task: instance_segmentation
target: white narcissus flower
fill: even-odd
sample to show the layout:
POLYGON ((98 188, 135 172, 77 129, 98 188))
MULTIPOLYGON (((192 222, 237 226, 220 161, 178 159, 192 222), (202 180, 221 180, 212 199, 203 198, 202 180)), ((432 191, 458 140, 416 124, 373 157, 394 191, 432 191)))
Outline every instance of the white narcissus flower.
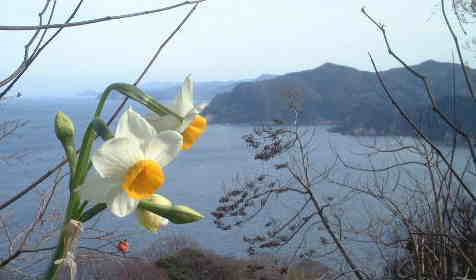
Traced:
POLYGON ((185 120, 181 123, 177 118, 171 115, 161 116, 154 114, 146 117, 150 124, 158 131, 171 130, 175 130, 182 134, 183 138, 183 143, 182 150, 190 149, 202 134, 206 131, 208 123, 207 119, 200 115, 200 112, 205 108, 205 104, 194 106, 193 99, 193 83, 189 75, 187 76, 179 94, 176 99, 176 104, 169 105, 168 108, 183 118, 185 120))
MULTIPOLYGON (((154 213, 149 211, 138 208, 135 212, 138 218, 139 223, 147 229, 152 232, 156 233, 162 227, 168 225, 169 220, 154 213)), ((150 198, 146 199, 146 200, 158 205, 164 206, 165 207, 172 206, 172 202, 165 197, 158 194, 153 194, 150 198)))
POLYGON ((81 199, 100 203, 105 202, 112 213, 120 217, 126 216, 135 210, 140 200, 151 197, 165 182, 165 175, 162 169, 175 159, 183 144, 183 138, 178 132, 169 130, 158 132, 141 116, 130 108, 120 118, 116 131, 115 137, 105 142, 92 156, 91 160, 96 171, 88 174, 84 184, 79 187, 81 199))

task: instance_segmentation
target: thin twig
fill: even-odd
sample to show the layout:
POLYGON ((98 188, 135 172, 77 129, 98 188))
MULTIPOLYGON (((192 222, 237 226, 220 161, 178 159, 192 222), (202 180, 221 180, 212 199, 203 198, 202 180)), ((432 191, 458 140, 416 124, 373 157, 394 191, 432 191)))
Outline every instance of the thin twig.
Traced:
POLYGON ((60 172, 58 172, 54 185, 49 195, 44 201, 44 205, 40 206, 39 213, 35 219, 32 225, 27 229, 23 235, 22 240, 16 252, 12 254, 9 258, 1 262, 0 263, 0 267, 7 265, 10 262, 21 255, 22 253, 31 252, 35 252, 38 250, 30 250, 24 249, 31 235, 34 231, 35 227, 42 221, 45 214, 55 193, 58 186, 61 181, 66 175, 60 175, 60 172))
MULTIPOLYGON (((39 55, 53 40, 53 39, 57 37, 63 29, 64 28, 61 28, 55 32, 36 52, 30 58, 25 66, 18 74, 15 78, 0 95, 0 99, 11 89, 36 59, 39 55)), ((66 21, 66 23, 68 23, 74 18, 76 14, 79 10, 84 0, 80 0, 73 11, 70 15, 66 21)))
MULTIPOLYGON (((381 32, 384 38, 385 43, 388 51, 390 55, 400 62, 404 67, 408 71, 422 81, 424 85, 426 94, 432 105, 432 108, 444 122, 450 126, 453 130, 464 138, 467 144, 474 165, 476 166, 476 151, 474 150, 473 143, 470 136, 463 130, 456 126, 453 122, 449 120, 448 116, 441 111, 438 106, 432 93, 431 92, 427 77, 416 71, 402 60, 398 55, 394 53, 387 38, 386 31, 383 25, 378 23, 369 15, 367 13, 363 7, 361 11, 381 32)), ((449 162, 440 150, 438 148, 437 152, 439 156, 443 158, 444 163, 447 165, 450 170, 454 170, 449 164, 449 162)), ((416 131, 418 135, 424 135, 422 131, 417 127, 413 121, 411 121, 411 125, 416 131)), ((409 122, 410 119, 403 110, 399 107, 401 109, 398 110, 400 114, 405 114, 404 118, 409 122)), ((424 140, 429 143, 432 147, 437 148, 428 138, 429 137, 424 136, 424 140)), ((452 174, 457 177, 458 181, 462 182, 462 180, 458 174, 452 171, 452 174)), ((383 81, 378 74, 379 81, 383 81)), ((375 65, 371 56, 372 63, 375 67, 375 65)), ((384 90, 389 93, 384 86, 384 90)))
MULTIPOLYGON (((198 1, 187 14, 177 27, 175 29, 164 41, 159 47, 145 68, 134 83, 134 85, 137 85, 143 78, 153 64, 156 60, 162 50, 182 27, 188 19, 193 13, 197 7, 202 1, 198 1)), ((108 125, 112 123, 113 119, 114 120, 125 105, 128 100, 128 97, 125 97, 121 104, 119 105, 113 114, 110 118, 107 123, 108 125)))
POLYGON ((169 10, 186 5, 197 4, 207 0, 197 0, 195 1, 187 1, 166 7, 157 9, 149 10, 133 13, 114 16, 108 16, 100 18, 69 23, 61 24, 54 24, 27 26, 0 26, 0 30, 13 31, 36 30, 50 29, 65 28, 93 24, 108 21, 121 19, 135 17, 157 13, 162 12, 169 10))
MULTIPOLYGON (((33 55, 35 55, 38 51, 41 46, 44 39, 48 30, 49 29, 45 29, 42 34, 33 52, 33 55)), ((51 9, 50 15, 48 19, 47 25, 50 24, 53 18, 54 12, 55 14, 56 5, 57 1, 55 0, 53 0, 53 5, 51 9)), ((51 0, 47 0, 49 1, 51 0)))
POLYGON ((476 99, 475 93, 474 93, 471 81, 470 82, 469 76, 466 69, 462 55, 460 46, 456 34, 455 34, 451 25, 448 20, 445 8, 444 1, 445 0, 441 0, 441 7, 443 18, 444 16, 445 23, 450 33, 456 48, 458 56, 458 58, 460 62, 467 86, 471 96, 475 99, 476 99))
POLYGON ((6 266, 6 265, 19 256, 24 253, 38 253, 38 252, 54 250, 57 247, 49 247, 49 248, 31 249, 24 249, 16 251, 15 254, 12 255, 8 258, 0 262, 0 267, 6 266))
MULTIPOLYGON (((30 56, 29 55, 29 49, 31 45, 35 40, 39 34, 40 30, 37 30, 32 36, 28 42, 24 47, 24 56, 23 60, 16 70, 13 71, 8 77, 3 80, 0 81, 0 87, 2 87, 19 75, 24 69, 26 66, 30 56)), ((49 6, 51 0, 47 0, 43 8, 38 15, 39 17, 39 26, 43 25, 43 15, 46 11, 49 6)), ((50 13, 52 16, 54 9, 52 9, 52 13, 50 13)))
POLYGON ((448 161, 439 148, 430 141, 420 130, 413 121, 412 121, 395 100, 390 92, 387 88, 380 74, 370 53, 369 52, 369 56, 375 72, 378 78, 380 83, 384 90, 387 96, 393 105, 398 111, 403 118, 407 121, 421 138, 432 147, 447 166, 448 168, 467 193, 472 199, 474 201, 476 201, 476 197, 469 188, 459 175, 453 168, 448 161))
POLYGON ((36 180, 23 190, 18 193, 13 197, 7 201, 0 205, 0 210, 4 209, 23 196, 27 193, 34 189, 36 187, 42 182, 54 173, 64 165, 67 161, 68 160, 64 160, 58 164, 50 170, 36 180))
MULTIPOLYGON (((383 25, 378 23, 369 15, 367 13, 363 7, 361 10, 364 15, 374 23, 378 27, 382 34, 389 54, 401 63, 404 67, 407 70, 423 82, 427 96, 430 101, 432 106, 432 110, 448 125, 457 133, 463 137, 467 145, 473 160, 473 163, 476 167, 476 152, 473 146, 473 142, 470 136, 464 130, 460 128, 452 121, 449 118, 446 114, 441 111, 431 91, 429 83, 428 78, 422 74, 418 72, 411 67, 405 62, 395 53, 393 51, 391 47, 387 36, 386 31, 383 25)), ((467 79, 467 75, 466 69, 461 59, 460 63, 463 68, 463 72, 465 76, 465 79, 467 79)), ((471 87, 471 83, 467 80, 468 88, 473 96, 473 91, 471 87)), ((455 43, 457 47, 458 52, 460 55, 459 47, 458 43, 456 38, 455 43)), ((447 21, 447 25, 452 32, 451 26, 447 21)))

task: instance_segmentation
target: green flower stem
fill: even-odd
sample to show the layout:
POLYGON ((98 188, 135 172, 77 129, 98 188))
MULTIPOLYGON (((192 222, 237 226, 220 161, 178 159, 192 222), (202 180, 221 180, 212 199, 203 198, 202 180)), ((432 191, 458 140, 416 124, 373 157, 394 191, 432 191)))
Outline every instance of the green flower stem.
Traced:
POLYGON ((77 156, 76 149, 74 143, 73 141, 71 144, 63 145, 65 152, 69 164, 70 170, 70 178, 72 178, 75 173, 76 166, 77 162, 77 156))
POLYGON ((71 242, 69 242, 70 245, 66 244, 66 240, 72 238, 71 233, 67 233, 67 225, 74 216, 75 210, 78 209, 80 202, 80 198, 78 193, 74 191, 75 183, 75 179, 77 176, 77 157, 75 143, 74 144, 75 128, 73 122, 67 115, 60 111, 56 116, 55 121, 55 132, 63 147, 67 158, 70 169, 70 176, 69 185, 70 193, 61 233, 55 252, 53 260, 46 275, 46 279, 56 279, 57 274, 62 264, 55 263, 55 261, 65 258, 67 250, 71 250, 71 242))
POLYGON ((78 219, 74 217, 75 209, 79 209, 80 200, 79 193, 71 189, 65 216, 64 219, 63 228, 61 232, 57 247, 56 248, 52 263, 51 263, 47 273, 45 279, 50 280, 57 279, 57 273, 63 264, 54 262, 66 257, 66 253, 72 249, 67 247, 72 245, 71 243, 67 244, 66 240, 71 239, 70 233, 67 230, 66 226, 71 219, 78 219))
POLYGON ((96 132, 96 134, 100 137, 105 141, 106 141, 114 137, 114 133, 110 130, 106 122, 103 120, 99 118, 96 118, 92 123, 96 132))
MULTIPOLYGON (((60 259, 65 258, 66 254, 72 248, 66 248, 72 244, 65 241, 72 238, 71 233, 68 232, 66 226, 71 219, 78 220, 86 204, 81 205, 79 192, 75 191, 77 187, 83 183, 87 173, 91 167, 90 161, 89 159, 92 146, 97 134, 108 139, 112 138, 113 134, 109 130, 104 121, 96 118, 88 127, 81 147, 81 151, 79 156, 79 160, 77 160, 74 142, 73 138, 62 139, 62 143, 69 162, 71 171, 70 180, 70 192, 68 204, 66 210, 63 226, 53 260, 47 273, 45 279, 56 279, 59 270, 63 264, 54 262, 60 259)), ((99 212, 93 213, 90 212, 90 216, 87 220, 99 212)))
POLYGON ((47 280, 52 280, 57 279, 57 274, 62 265, 63 264, 58 264, 54 262, 58 260, 65 257, 67 250, 65 247, 66 234, 65 233, 64 227, 63 227, 58 244, 56 248, 53 260, 44 279, 47 280))
POLYGON ((70 169, 70 187, 71 185, 71 178, 74 177, 77 161, 77 157, 75 144, 74 140, 75 136, 75 127, 73 122, 69 116, 62 112, 57 112, 55 119, 55 132, 56 136, 61 143, 65 151, 68 162, 70 169))
MULTIPOLYGON (((87 174, 91 166, 90 155, 93 144, 97 136, 101 136, 104 139, 109 139, 114 136, 109 130, 105 122, 99 119, 103 110, 106 101, 113 89, 144 105, 151 110, 161 116, 167 115, 171 115, 175 117, 181 122, 183 122, 183 118, 159 103, 153 98, 145 93, 135 86, 123 83, 115 83, 106 88, 102 95, 97 107, 93 120, 89 125, 84 136, 80 151, 79 157, 76 159, 74 140, 64 140, 70 137, 70 133, 74 134, 74 128, 72 131, 69 126, 69 120, 62 115, 57 118, 55 129, 57 129, 57 135, 63 144, 68 161, 70 165, 71 172, 70 181, 70 195, 64 219, 64 224, 54 256, 52 264, 50 266, 45 279, 56 279, 59 270, 63 264, 54 262, 65 257, 68 251, 70 251, 71 242, 66 242, 72 238, 72 237, 66 226, 72 219, 84 222, 90 219, 106 208, 106 204, 99 204, 88 210, 81 217, 81 213, 85 206, 80 204, 80 199, 79 192, 76 191, 77 187, 84 183, 87 174)), ((170 209, 161 209, 154 204, 144 203, 145 209, 157 213, 163 213, 163 216, 176 223, 186 223, 196 221, 204 217, 201 214, 185 206, 175 206, 170 209)))
POLYGON ((148 95, 141 90, 136 86, 124 83, 114 83, 107 87, 103 93, 99 102, 96 110, 95 117, 100 117, 105 104, 106 100, 109 96, 113 90, 115 90, 136 101, 142 104, 154 112, 161 116, 167 115, 171 115, 177 118, 181 122, 183 122, 183 118, 174 112, 163 105, 159 103, 152 97, 148 95))
POLYGON ((95 140, 98 135, 104 139, 105 141, 115 136, 109 129, 107 125, 103 120, 99 118, 95 118, 89 125, 85 134, 82 144, 78 161, 77 168, 74 179, 72 183, 72 188, 74 189, 83 184, 87 174, 91 167, 90 155, 93 144, 95 140))
POLYGON ((92 121, 88 127, 85 134, 81 147, 77 165, 77 169, 71 185, 73 190, 83 183, 86 176, 89 170, 90 164, 89 165, 90 159, 90 155, 93 144, 97 136, 95 129, 95 125, 92 121))

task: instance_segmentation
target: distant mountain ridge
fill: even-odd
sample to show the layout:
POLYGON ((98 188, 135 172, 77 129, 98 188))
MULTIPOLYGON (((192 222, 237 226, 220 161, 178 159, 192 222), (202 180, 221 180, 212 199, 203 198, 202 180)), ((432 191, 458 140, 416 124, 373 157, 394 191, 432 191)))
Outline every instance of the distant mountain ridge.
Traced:
MULTIPOLYGON (((255 79, 234 80, 226 81, 200 81, 194 82, 194 90, 196 97, 202 100, 210 100, 218 94, 220 94, 232 91, 234 87, 241 83, 246 82, 250 82, 257 81, 266 80, 278 77, 278 75, 267 74, 263 74, 255 79)), ((153 83, 144 84, 143 89, 150 94, 158 98, 170 99, 175 98, 181 87, 183 83, 179 82, 172 82, 162 83, 157 82, 153 83)))
MULTIPOLYGON (((196 98, 200 100, 210 100, 218 94, 219 94, 231 91, 237 85, 244 82, 258 81, 270 79, 277 77, 279 75, 263 74, 255 79, 232 80, 226 81, 202 81, 194 82, 194 90, 196 98)), ((160 100, 169 100, 174 99, 182 86, 182 82, 160 82, 157 81, 144 84, 141 89, 160 100)), ((101 93, 96 92, 92 90, 86 90, 75 95, 79 97, 94 97, 99 98, 101 93)), ((116 99, 121 97, 121 95, 112 95, 111 98, 116 99)))
MULTIPOLYGON (((288 109, 291 102, 301 113, 299 118, 302 123, 314 123, 322 121, 336 123, 340 132, 352 133, 357 129, 373 129, 373 134, 381 135, 390 134, 392 129, 399 130, 402 125, 394 123, 400 119, 392 106, 385 96, 374 72, 362 71, 349 67, 330 63, 326 63, 318 67, 310 70, 290 73, 268 79, 242 83, 234 87, 232 91, 215 96, 206 109, 204 113, 213 123, 246 123, 269 122, 276 120, 292 120, 295 114, 288 109)), ((409 112, 429 106, 429 102, 425 92, 422 82, 412 75, 405 68, 396 68, 380 72, 386 84, 398 102, 409 112)), ((451 95, 453 85, 451 81, 454 73, 455 79, 454 87, 457 96, 467 96, 468 94, 460 65, 429 60, 412 67, 431 79, 432 92, 436 99, 451 95)), ((476 70, 469 69, 470 76, 476 77, 476 70)))
MULTIPOLYGON (((230 91, 241 81, 206 81, 202 82, 194 82, 194 89, 195 97, 201 100, 211 100, 215 95, 226 92, 230 91)), ((143 89, 149 94, 159 99, 165 99, 167 100, 175 98, 180 90, 182 83, 178 82, 167 86, 158 87, 153 85, 148 84, 144 85, 143 89)))

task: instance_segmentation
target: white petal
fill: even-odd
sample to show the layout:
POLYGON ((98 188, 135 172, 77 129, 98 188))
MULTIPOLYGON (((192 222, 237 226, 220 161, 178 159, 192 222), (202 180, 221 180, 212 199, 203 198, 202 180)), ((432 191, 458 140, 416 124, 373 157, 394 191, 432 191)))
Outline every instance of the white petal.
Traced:
POLYGON ((168 108, 170 110, 176 112, 177 110, 176 104, 163 104, 163 106, 168 108))
POLYGON ((139 200, 136 200, 128 196, 128 194, 122 190, 122 187, 114 189, 109 193, 110 199, 107 203, 112 213, 119 217, 123 217, 128 215, 134 211, 137 207, 139 203, 139 200))
POLYGON ((186 129, 189 127, 189 126, 199 113, 195 110, 193 109, 185 115, 184 119, 181 125, 178 129, 177 131, 181 133, 186 129))
POLYGON ((107 194, 115 187, 116 187, 122 183, 118 180, 114 180, 106 178, 102 178, 97 172, 91 171, 87 176, 83 185, 79 186, 78 190, 82 201, 86 200, 98 202, 99 203, 107 201, 107 194))
POLYGON ((161 116, 160 116, 156 114, 151 114, 146 117, 146 120, 155 128, 157 132, 165 131, 166 130, 177 130, 180 126, 180 121, 175 117, 171 115, 161 116))
POLYGON ((139 160, 144 160, 144 154, 140 148, 140 144, 133 139, 129 138, 112 138, 104 143, 94 154, 92 157, 92 162, 99 174, 103 177, 118 177, 122 178, 131 166, 132 166, 139 160))
POLYGON ((196 105, 195 108, 199 113, 203 111, 208 105, 208 103, 204 103, 202 104, 196 105))
POLYGON ((180 92, 177 98, 176 107, 177 105, 177 112, 180 116, 184 116, 190 111, 193 109, 193 83, 190 77, 191 76, 187 76, 182 87, 180 92))
POLYGON ((156 131, 142 116, 130 108, 120 117, 116 131, 115 137, 124 137, 128 138, 133 137, 140 140, 148 138, 156 135, 156 131))
POLYGON ((175 159, 181 148, 183 144, 183 139, 182 135, 175 131, 168 130, 159 133, 157 137, 149 139, 144 143, 143 148, 145 158, 155 160, 159 163, 162 168, 166 166, 175 159))
POLYGON ((169 224, 169 220, 168 219, 161 216, 160 215, 161 221, 160 220, 161 226, 167 226, 169 224))

